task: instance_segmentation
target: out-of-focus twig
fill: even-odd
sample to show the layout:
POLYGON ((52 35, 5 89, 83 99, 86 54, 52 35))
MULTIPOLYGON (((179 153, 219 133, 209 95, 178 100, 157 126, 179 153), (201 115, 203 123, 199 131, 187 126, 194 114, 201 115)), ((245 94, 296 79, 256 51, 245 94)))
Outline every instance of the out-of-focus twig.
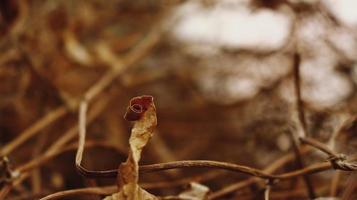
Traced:
MULTIPOLYGON (((293 57, 294 81, 295 92, 296 102, 296 107, 299 121, 301 128, 302 126, 303 133, 303 137, 309 136, 308 135, 306 121, 303 103, 301 91, 301 82, 300 71, 301 57, 299 53, 295 52, 293 57)), ((296 157, 296 162, 299 168, 304 168, 304 161, 301 154, 300 150, 300 146, 298 142, 292 132, 290 134, 293 146, 293 149, 295 153, 296 157)), ((316 195, 315 194, 313 186, 311 181, 308 175, 304 175, 303 177, 310 199, 314 199, 316 195)))
POLYGON ((337 171, 333 176, 331 181, 330 190, 330 195, 328 196, 335 197, 336 197, 338 192, 338 188, 341 177, 341 173, 342 173, 341 171, 337 171))
MULTIPOLYGON (((219 190, 209 195, 209 199, 216 199, 228 194, 255 183, 262 180, 255 177, 251 177, 251 178, 241 181, 234 183, 219 190)), ((287 155, 286 155, 275 161, 270 165, 264 169, 265 172, 270 173, 271 173, 277 170, 283 166, 287 163, 292 161, 294 159, 294 155, 295 154, 291 153, 287 155)), ((313 149, 305 146, 305 148, 302 148, 301 153, 305 154, 311 151, 313 149)))
POLYGON ((267 183, 264 193, 264 198, 265 200, 269 200, 270 193, 271 189, 271 186, 268 184, 267 183))
POLYGON ((355 199, 356 195, 357 183, 357 175, 355 172, 349 176, 347 180, 346 188, 343 192, 341 200, 351 200, 355 199))
MULTIPOLYGON (((77 149, 77 143, 73 144, 71 144, 66 146, 65 148, 57 149, 57 151, 52 151, 33 160, 25 164, 20 166, 13 170, 16 174, 20 174, 20 177, 19 177, 12 183, 5 185, 0 192, 0 199, 4 198, 9 191, 10 191, 13 186, 17 186, 18 185, 30 175, 30 171, 39 167, 48 161, 65 152, 77 149)), ((85 145, 87 148, 94 147, 98 146, 103 147, 116 149, 119 152, 124 154, 124 152, 121 152, 117 147, 107 143, 105 143, 98 141, 88 141, 85 145)))
POLYGON ((7 155, 10 153, 30 138, 37 134, 39 131, 48 126, 48 125, 64 116, 68 111, 66 107, 65 106, 61 106, 50 112, 24 131, 17 137, 12 141, 4 146, 1 150, 0 155, 7 155))

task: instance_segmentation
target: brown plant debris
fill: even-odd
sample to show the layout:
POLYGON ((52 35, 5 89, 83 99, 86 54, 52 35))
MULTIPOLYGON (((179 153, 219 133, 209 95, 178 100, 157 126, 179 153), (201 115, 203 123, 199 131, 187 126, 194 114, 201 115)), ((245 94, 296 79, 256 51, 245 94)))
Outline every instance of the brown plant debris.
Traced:
POLYGON ((154 196, 147 192, 138 185, 139 177, 139 162, 141 157, 141 153, 143 149, 146 145, 152 136, 155 128, 157 124, 156 110, 152 96, 145 95, 137 97, 130 100, 130 104, 124 117, 126 120, 133 121, 134 123, 129 141, 130 148, 128 157, 125 163, 120 164, 118 171, 118 180, 119 193, 115 194, 111 197, 104 198, 107 200, 143 200, 158 199, 154 196))
POLYGON ((357 156, 357 28, 356 2, 351 0, 338 1, 276 0, 272 1, 254 0, 237 1, 227 0, 85 0, 52 1, 34 0, 3 0, 0 4, 0 200, 55 199, 130 199, 147 198, 215 200, 251 199, 282 200, 330 199, 357 200, 356 186, 357 156), (157 126, 155 114, 159 120, 157 126))

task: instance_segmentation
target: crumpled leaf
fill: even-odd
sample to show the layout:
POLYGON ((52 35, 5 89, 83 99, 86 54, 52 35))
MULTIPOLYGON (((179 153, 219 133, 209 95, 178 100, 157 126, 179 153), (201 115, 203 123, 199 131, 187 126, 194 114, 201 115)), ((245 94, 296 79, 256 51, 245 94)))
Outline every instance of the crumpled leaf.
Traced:
POLYGON ((118 172, 118 180, 119 192, 110 196, 105 198, 104 200, 148 200, 159 199, 138 186, 139 170, 139 166, 138 162, 140 161, 142 149, 143 149, 153 135, 153 131, 157 124, 156 111, 152 96, 145 95, 131 99, 130 104, 124 117, 125 119, 130 121, 134 121, 134 124, 129 141, 130 149, 128 157, 125 163, 122 163, 119 167, 118 172))

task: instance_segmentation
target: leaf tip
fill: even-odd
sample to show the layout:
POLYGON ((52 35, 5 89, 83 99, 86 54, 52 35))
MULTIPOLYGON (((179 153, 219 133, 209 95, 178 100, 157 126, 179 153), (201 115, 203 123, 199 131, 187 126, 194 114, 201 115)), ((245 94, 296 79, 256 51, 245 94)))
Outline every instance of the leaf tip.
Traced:
POLYGON ((144 95, 136 97, 135 97, 130 100, 130 104, 127 109, 126 114, 125 112, 124 119, 125 119, 129 121, 135 121, 139 120, 150 106, 154 106, 153 101, 154 98, 152 96, 148 95, 144 95))

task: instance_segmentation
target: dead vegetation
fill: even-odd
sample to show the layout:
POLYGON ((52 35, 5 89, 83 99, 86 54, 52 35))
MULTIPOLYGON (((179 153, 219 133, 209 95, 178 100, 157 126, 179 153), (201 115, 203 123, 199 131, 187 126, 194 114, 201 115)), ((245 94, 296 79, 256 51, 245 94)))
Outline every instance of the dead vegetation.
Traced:
MULTIPOLYGON (((338 36, 357 38, 356 28, 345 24, 320 1, 251 1, 245 6, 254 12, 268 10, 285 15, 291 22, 283 44, 275 48, 222 46, 194 44, 175 37, 175 30, 183 24, 179 6, 195 1, 66 1, 8 0, 0 4, 0 81, 0 199, 193 199, 334 199, 351 200, 357 198, 357 181, 355 172, 357 168, 356 141, 357 122, 356 65, 357 46, 347 47, 337 41, 338 36), (312 37, 305 27, 318 26, 328 33, 312 37)), ((219 3, 215 1, 201 1, 200 6, 208 13, 219 3)))

